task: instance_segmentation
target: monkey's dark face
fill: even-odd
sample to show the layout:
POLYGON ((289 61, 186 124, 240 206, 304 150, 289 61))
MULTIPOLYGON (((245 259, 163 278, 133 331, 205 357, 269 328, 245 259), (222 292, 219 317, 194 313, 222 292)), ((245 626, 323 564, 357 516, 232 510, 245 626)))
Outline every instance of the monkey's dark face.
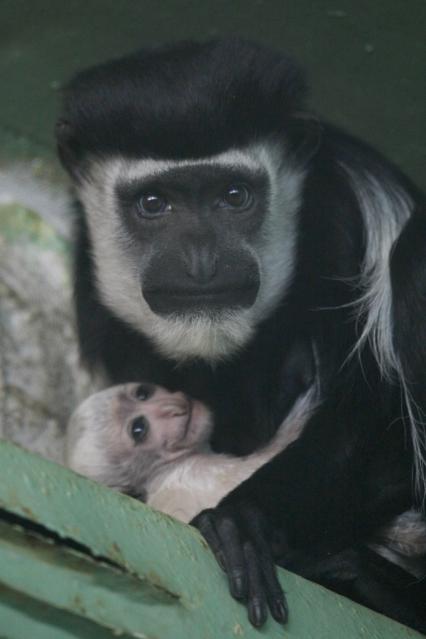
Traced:
POLYGON ((268 177, 264 171, 251 171, 246 167, 201 166, 188 164, 182 167, 177 166, 152 175, 122 182, 117 185, 117 200, 124 227, 132 240, 135 263, 140 258, 141 288, 143 297, 153 312, 161 316, 219 315, 225 310, 250 308, 256 300, 260 283, 259 264, 250 248, 254 244, 264 220, 265 212, 269 207, 268 196, 268 177), (148 254, 152 255, 146 263, 143 258, 148 254))
POLYGON ((295 215, 298 205, 302 173, 282 163, 282 153, 266 143, 249 149, 231 150, 212 157, 190 160, 168 160, 109 158, 93 160, 86 165, 87 171, 76 187, 86 210, 99 290, 104 303, 116 314, 153 339, 164 354, 175 358, 202 357, 212 360, 227 356, 248 341, 257 323, 264 318, 290 280, 294 265, 295 215))

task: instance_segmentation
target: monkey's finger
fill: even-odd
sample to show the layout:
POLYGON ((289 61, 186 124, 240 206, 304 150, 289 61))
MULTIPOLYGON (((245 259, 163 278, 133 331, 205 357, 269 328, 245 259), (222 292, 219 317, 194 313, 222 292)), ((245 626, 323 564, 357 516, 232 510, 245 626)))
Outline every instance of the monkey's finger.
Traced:
POLYGON ((237 526, 231 517, 226 515, 219 515, 217 510, 206 510, 201 513, 192 520, 191 524, 197 527, 208 543, 218 562, 227 575, 231 595, 239 601, 245 601, 247 596, 247 579, 244 555, 240 538, 237 526))
POLYGON ((243 548, 237 526, 232 518, 227 516, 222 516, 216 522, 216 526, 222 545, 222 549, 224 557, 226 573, 227 573, 231 595, 238 600, 246 602, 248 585, 248 577, 246 567, 246 563, 243 548))
POLYGON ((249 552, 252 557, 253 554, 252 565, 255 560, 260 569, 261 584, 267 600, 270 611, 274 619, 280 623, 286 623, 288 616, 288 609, 286 599, 280 583, 277 576, 276 566, 271 553, 270 544, 267 540, 264 520, 258 511, 251 507, 245 507, 243 514, 246 526, 250 532, 250 537, 252 541, 249 552))
MULTIPOLYGON (((268 603, 268 606, 274 619, 280 623, 286 623, 288 616, 288 610, 285 596, 277 576, 276 568, 271 549, 271 542, 266 540, 272 538, 271 533, 260 510, 254 505, 246 502, 240 510, 240 515, 245 527, 246 533, 251 541, 249 549, 249 554, 251 558, 249 565, 250 570, 253 570, 254 561, 260 568, 260 578, 264 595, 268 603)), ((273 537, 280 542, 280 546, 285 547, 286 538, 283 531, 274 531, 273 537)))
POLYGON ((275 564, 271 558, 265 558, 265 561, 261 561, 261 568, 263 576, 268 604, 271 614, 276 621, 280 623, 286 623, 288 619, 288 608, 286 598, 278 578, 275 564))
POLYGON ((222 569, 226 572, 227 570, 224 551, 223 550, 222 543, 216 529, 213 516, 211 510, 205 510, 195 517, 190 523, 199 530, 209 545, 217 561, 222 569))
POLYGON ((244 545, 244 554, 246 562, 246 566, 248 579, 248 597, 247 604, 249 621, 256 627, 261 627, 265 622, 267 618, 267 600, 264 586, 263 577, 257 554, 251 542, 247 541, 244 545))

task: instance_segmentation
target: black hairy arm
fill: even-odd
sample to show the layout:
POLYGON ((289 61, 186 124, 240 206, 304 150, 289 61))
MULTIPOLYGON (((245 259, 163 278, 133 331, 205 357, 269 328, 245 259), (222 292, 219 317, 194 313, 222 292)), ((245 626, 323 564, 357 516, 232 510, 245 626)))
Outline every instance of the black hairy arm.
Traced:
POLYGON ((276 538, 280 540, 279 554, 306 556, 327 557, 368 539, 372 533, 410 505, 410 488, 404 469, 407 462, 400 450, 404 448, 402 424, 395 424, 391 431, 386 430, 384 419, 374 404, 372 392, 366 386, 362 388, 353 387, 352 392, 340 398, 338 392, 325 401, 309 421, 301 437, 226 497, 215 509, 203 512, 192 521, 208 541, 218 561, 227 573, 231 595, 247 604, 249 617, 253 625, 260 626, 265 622, 268 608, 275 619, 284 622, 287 618, 287 608, 284 595, 275 574, 276 538), (394 459, 392 474, 382 459, 394 459), (382 492, 376 488, 381 485, 387 487, 382 492))

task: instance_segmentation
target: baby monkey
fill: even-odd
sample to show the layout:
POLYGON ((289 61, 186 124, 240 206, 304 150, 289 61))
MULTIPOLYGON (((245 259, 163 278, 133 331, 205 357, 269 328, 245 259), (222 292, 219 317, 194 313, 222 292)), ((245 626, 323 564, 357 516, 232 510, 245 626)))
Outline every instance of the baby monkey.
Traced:
MULTIPOLYGON (((312 390, 299 399, 270 442, 258 451, 245 457, 214 453, 208 444, 214 423, 210 411, 203 403, 181 392, 171 392, 157 385, 146 383, 129 383, 108 388, 87 398, 72 415, 67 430, 65 457, 65 464, 77 472, 103 484, 139 499, 154 508, 187 523, 203 509, 212 508, 227 494, 298 437, 308 416, 307 405, 312 410, 312 390)), ((371 546, 381 554, 413 573, 419 568, 419 557, 426 555, 426 521, 419 512, 408 511, 395 518, 391 525, 379 531, 371 546)), ((421 561, 422 577, 425 567, 421 561)))
MULTIPOLYGON (((293 409, 270 442, 260 450, 243 458, 214 453, 208 445, 214 422, 206 405, 180 392, 170 392, 158 385, 130 383, 109 388, 91 396, 80 405, 70 419, 66 439, 65 462, 70 468, 90 478, 143 501, 152 507, 185 522, 190 522, 202 509, 214 507, 227 494, 298 437, 308 416, 307 405, 312 410, 312 391, 297 401, 293 409)), ((424 610, 426 591, 426 521, 419 512, 406 511, 378 533, 368 546, 352 548, 324 558, 295 559, 285 542, 278 541, 274 553, 277 563, 326 586, 426 634, 426 617, 424 610)))
POLYGON ((213 453, 209 445, 213 422, 211 413, 203 403, 181 392, 170 392, 158 385, 130 383, 108 388, 87 398, 72 415, 67 429, 65 463, 76 472, 141 500, 153 507, 184 522, 188 522, 203 509, 214 507, 227 494, 298 437, 306 417, 306 397, 299 401, 269 444, 257 452, 243 458, 213 453))

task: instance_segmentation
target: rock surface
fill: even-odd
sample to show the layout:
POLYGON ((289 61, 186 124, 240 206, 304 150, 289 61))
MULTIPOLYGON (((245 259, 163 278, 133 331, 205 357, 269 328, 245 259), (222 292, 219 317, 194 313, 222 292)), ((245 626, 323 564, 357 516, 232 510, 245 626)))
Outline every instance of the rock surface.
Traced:
POLYGON ((80 365, 73 320, 70 268, 70 249, 71 221, 66 212, 69 204, 66 192, 36 178, 32 166, 18 166, 0 169, 0 436, 6 438, 56 461, 62 460, 62 443, 65 426, 72 410, 91 390, 91 381, 80 365))

